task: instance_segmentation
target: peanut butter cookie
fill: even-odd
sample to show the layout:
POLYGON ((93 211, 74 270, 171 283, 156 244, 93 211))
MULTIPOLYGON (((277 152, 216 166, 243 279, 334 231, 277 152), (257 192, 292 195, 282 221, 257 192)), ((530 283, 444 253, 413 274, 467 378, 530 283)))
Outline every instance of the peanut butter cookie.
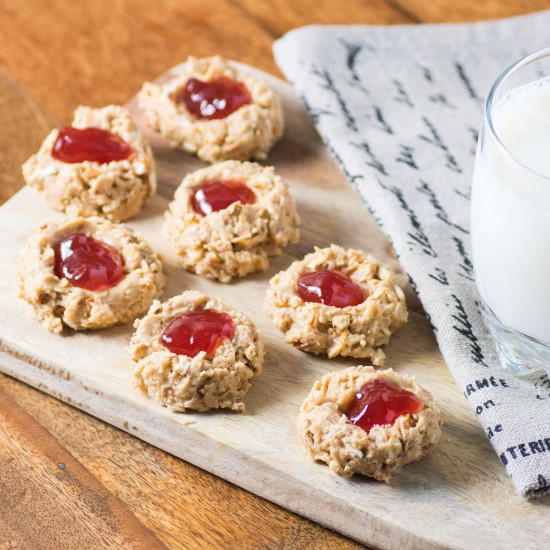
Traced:
POLYGON ((243 314, 215 299, 196 291, 187 291, 162 303, 155 301, 145 316, 134 324, 136 329, 130 344, 131 357, 137 364, 134 372, 136 385, 151 398, 171 410, 183 412, 188 410, 205 411, 211 409, 228 409, 242 413, 245 408, 243 398, 249 389, 253 379, 261 373, 263 360, 263 344, 254 323, 243 314))
POLYGON ((299 217, 287 183, 270 168, 249 162, 227 161, 188 174, 178 188, 168 210, 164 227, 164 233, 173 246, 179 261, 184 268, 197 274, 223 282, 255 272, 265 270, 269 263, 269 256, 280 254, 283 247, 299 240, 299 217))
POLYGON ((369 256, 359 251, 333 245, 323 249, 318 248, 271 279, 264 310, 284 334, 288 343, 306 351, 317 354, 326 354, 330 357, 345 356, 370 359, 375 366, 384 365, 385 355, 381 347, 388 343, 393 332, 407 321, 408 317, 404 294, 401 288, 395 284, 393 273, 369 256))
POLYGON ((29 239, 20 257, 18 268, 19 296, 31 304, 39 321, 52 332, 61 333, 64 325, 79 330, 102 328, 130 321, 147 310, 154 298, 161 294, 165 280, 160 258, 145 241, 124 225, 112 223, 99 217, 69 219, 59 224, 48 223, 40 227, 29 239))
POLYGON ((30 157, 22 167, 25 182, 30 186, 42 192, 46 201, 50 206, 71 216, 102 216, 114 222, 123 221, 137 214, 149 196, 155 193, 156 185, 156 173, 152 150, 127 110, 119 106, 112 105, 97 109, 81 106, 76 109, 72 126, 54 130, 45 139, 38 152, 30 157))
POLYGON ((145 83, 139 95, 140 106, 144 111, 148 123, 175 147, 196 155, 204 161, 213 162, 230 159, 247 160, 251 158, 263 159, 271 147, 283 133, 283 113, 279 97, 263 80, 230 64, 219 56, 204 58, 191 57, 177 70, 174 78, 163 84, 145 83))
POLYGON ((404 465, 424 457, 437 443, 440 438, 442 425, 440 412, 429 392, 417 384, 413 378, 399 375, 392 370, 376 371, 372 366, 358 366, 325 375, 322 379, 317 381, 302 405, 298 418, 298 429, 307 450, 313 460, 327 464, 332 471, 341 476, 349 477, 356 473, 386 481, 404 465))

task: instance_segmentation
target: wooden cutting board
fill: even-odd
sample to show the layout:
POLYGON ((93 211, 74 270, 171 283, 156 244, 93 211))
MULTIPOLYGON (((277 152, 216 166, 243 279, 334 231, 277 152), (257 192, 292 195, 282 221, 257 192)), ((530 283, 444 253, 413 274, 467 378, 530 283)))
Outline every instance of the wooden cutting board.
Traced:
MULTIPOLYGON (((0 284, 0 369, 144 440, 255 493, 362 542, 385 548, 488 548, 527 547, 550 538, 550 498, 532 504, 518 497, 483 433, 437 352, 430 328, 387 241, 324 148, 302 106, 288 84, 262 73, 283 98, 288 129, 268 160, 289 181, 302 217, 302 240, 273 261, 269 271, 226 285, 202 279, 177 268, 160 230, 166 204, 184 175, 202 164, 186 154, 171 150, 157 135, 147 132, 155 151, 160 182, 158 194, 138 217, 129 223, 164 256, 167 275, 166 298, 191 287, 219 297, 250 316, 257 323, 266 344, 265 372, 254 384, 246 399, 247 413, 175 414, 145 398, 131 384, 132 365, 125 349, 132 331, 130 325, 60 337, 49 333, 34 320, 30 307, 16 297, 15 260, 29 233, 42 222, 59 220, 62 216, 47 207, 39 193, 26 187, 0 208, 0 255, 4 259, 0 284), (388 365, 405 374, 412 374, 439 399, 445 423, 443 440, 428 458, 409 466, 388 485, 361 478, 342 480, 323 466, 311 463, 300 448, 294 425, 299 406, 315 379, 332 370, 358 363, 350 360, 329 360, 302 353, 285 344, 282 337, 262 311, 267 282, 272 275, 316 246, 333 243, 365 250, 396 270, 407 291, 411 320, 394 338, 388 348, 388 365)), ((141 118, 133 99, 129 105, 141 124, 141 118)))

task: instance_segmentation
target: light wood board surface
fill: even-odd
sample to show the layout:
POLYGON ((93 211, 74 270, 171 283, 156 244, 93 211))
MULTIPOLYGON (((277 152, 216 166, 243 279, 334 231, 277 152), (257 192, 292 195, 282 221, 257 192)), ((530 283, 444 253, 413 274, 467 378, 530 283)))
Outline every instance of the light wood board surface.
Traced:
MULTIPOLYGON (((443 440, 429 458, 412 465, 388 485, 361 479, 347 481, 330 474, 324 466, 310 463, 300 449, 294 427, 295 413, 314 379, 333 369, 354 363, 346 360, 330 361, 308 355, 288 347, 261 310, 268 277, 317 245, 337 244, 362 248, 398 270, 387 241, 370 219, 360 201, 330 159, 289 86, 266 75, 284 98, 287 124, 286 136, 269 159, 290 182, 303 220, 301 242, 273 261, 270 271, 224 286, 178 270, 159 232, 166 203, 184 174, 200 164, 185 154, 171 150, 152 134, 161 185, 158 195, 131 225, 165 256, 168 279, 166 297, 192 287, 220 297, 251 316, 258 325, 268 348, 264 374, 256 381, 246 400, 247 414, 173 414, 151 402, 131 387, 131 364, 124 349, 132 329, 128 326, 64 337, 49 334, 33 320, 28 306, 15 298, 14 259, 30 230, 40 223, 62 217, 49 209, 34 190, 24 189, 0 209, 0 251, 9 266, 0 273, 0 307, 11 314, 0 319, 0 339, 2 347, 1 369, 122 429, 264 497, 363 542, 386 548, 504 548, 519 544, 529 547, 533 540, 550 536, 548 500, 529 504, 514 493, 510 483, 430 340, 430 328, 421 314, 413 312, 409 324, 398 333, 388 348, 388 366, 415 376, 437 396, 443 410, 445 425, 443 440)), ((409 291, 409 305, 419 308, 409 291)))

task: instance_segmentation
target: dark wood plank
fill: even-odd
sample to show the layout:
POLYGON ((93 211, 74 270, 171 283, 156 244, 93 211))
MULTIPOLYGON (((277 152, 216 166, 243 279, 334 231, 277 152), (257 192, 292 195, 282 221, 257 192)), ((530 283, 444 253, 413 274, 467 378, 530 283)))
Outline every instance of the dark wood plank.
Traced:
POLYGON ((267 2, 259 2, 255 0, 233 0, 233 3, 237 6, 249 17, 260 24, 273 38, 277 38, 292 29, 300 26, 312 24, 393 24, 418 22, 418 18, 409 13, 398 4, 392 1, 378 0, 367 1, 363 0, 345 0, 345 2, 339 2, 332 0, 302 0, 294 2, 286 0, 271 0, 267 2))
POLYGON ((463 0, 451 2, 444 0, 392 0, 392 3, 418 20, 424 22, 464 22, 511 17, 550 8, 550 3, 546 0, 463 0))
POLYGON ((155 536, 139 522, 135 516, 64 448, 34 419, 27 413, 4 391, 0 388, 0 511, 0 548, 53 548, 76 549, 130 548, 138 550, 149 550, 165 548, 155 536))
POLYGON ((272 72, 277 72, 271 53, 271 36, 227 0, 163 0, 153 3, 149 0, 95 0, 91 2, 68 2, 64 0, 25 0, 14 2, 3 0, 0 4, 0 28, 2 39, 0 61, 9 75, 17 79, 47 111, 60 120, 67 121, 75 107, 82 103, 97 106, 113 103, 123 104, 138 91, 144 81, 155 77, 192 54, 202 56, 219 53, 272 72))
POLYGON ((51 127, 52 123, 31 97, 23 91, 21 87, 0 72, 0 118, 1 122, 0 141, 0 160, 2 168, 0 172, 0 204, 13 195, 22 186, 21 164, 38 148, 46 133, 51 127))

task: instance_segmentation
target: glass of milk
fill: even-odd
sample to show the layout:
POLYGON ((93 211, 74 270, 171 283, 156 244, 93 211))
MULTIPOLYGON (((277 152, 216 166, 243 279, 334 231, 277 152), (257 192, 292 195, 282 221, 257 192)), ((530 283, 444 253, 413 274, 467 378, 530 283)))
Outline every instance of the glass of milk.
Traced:
POLYGON ((474 269, 484 319, 494 338, 500 361, 505 369, 519 375, 542 370, 550 371, 550 47, 526 57, 504 72, 493 85, 485 105, 483 125, 479 137, 472 189, 472 240, 474 269))

